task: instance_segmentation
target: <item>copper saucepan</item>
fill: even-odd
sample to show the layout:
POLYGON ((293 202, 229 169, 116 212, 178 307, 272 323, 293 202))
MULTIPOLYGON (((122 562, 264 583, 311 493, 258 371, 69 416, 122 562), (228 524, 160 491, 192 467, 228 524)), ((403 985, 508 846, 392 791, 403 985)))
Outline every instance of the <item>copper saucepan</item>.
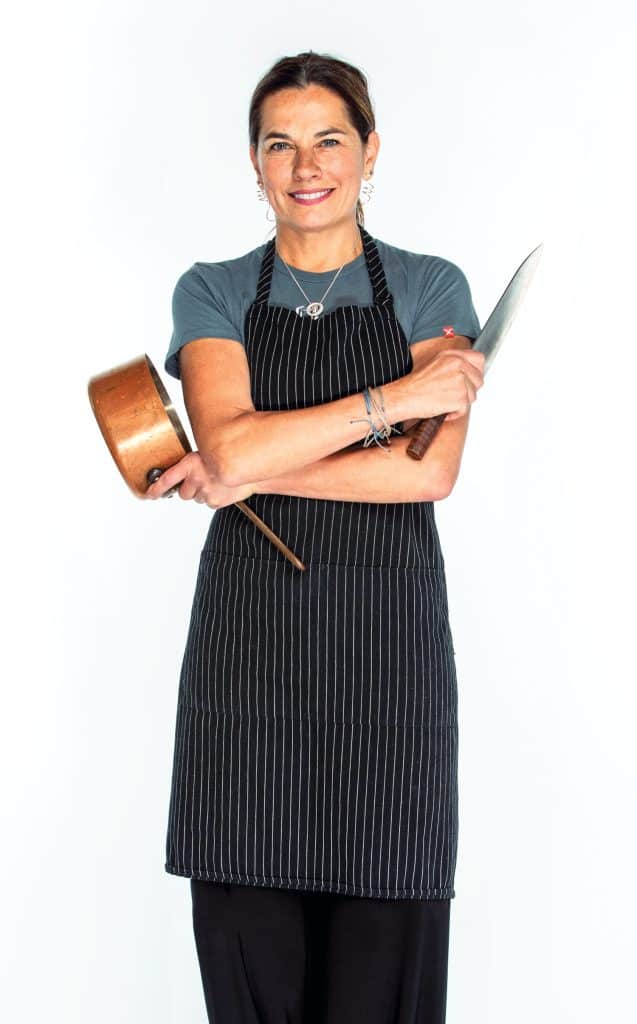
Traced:
MULTIPOLYGON (((149 356, 145 354, 119 366, 91 377, 88 383, 88 395, 97 422, 111 454, 126 483, 136 496, 142 498, 148 486, 192 449, 187 436, 158 373, 149 356)), ((243 500, 235 503, 296 568, 306 570, 303 563, 243 500)), ((172 494, 180 487, 178 483, 165 494, 172 494)))

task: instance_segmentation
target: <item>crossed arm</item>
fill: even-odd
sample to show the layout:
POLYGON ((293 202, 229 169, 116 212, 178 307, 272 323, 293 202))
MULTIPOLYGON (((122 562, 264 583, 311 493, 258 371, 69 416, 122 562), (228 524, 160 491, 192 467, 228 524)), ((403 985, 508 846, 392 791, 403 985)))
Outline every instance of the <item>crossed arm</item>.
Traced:
MULTIPOLYGON (((390 453, 381 451, 375 443, 366 448, 347 448, 367 433, 367 423, 349 425, 349 419, 363 416, 360 395, 351 395, 329 405, 340 405, 343 435, 338 450, 334 450, 333 409, 328 427, 319 407, 287 412, 258 413, 253 408, 249 394, 249 380, 241 363, 246 354, 233 342, 216 339, 214 350, 209 345, 210 339, 198 339, 183 346, 179 359, 186 407, 201 457, 228 486, 252 482, 253 491, 335 500, 377 502, 406 502, 444 499, 451 491, 457 478, 468 427, 469 414, 443 423, 422 460, 407 457, 406 451, 417 420, 404 420, 405 436, 392 435, 390 453), (257 449, 253 442, 256 430, 262 430, 267 416, 270 444, 257 449), (214 423, 209 413, 210 395, 218 395, 214 423), (260 477, 259 468, 264 465, 268 474, 260 477), (308 453, 311 461, 303 462, 308 453)), ((470 340, 461 337, 425 339, 411 346, 413 360, 430 360, 442 349, 471 347, 470 340)), ((382 386, 390 423, 401 422, 400 405, 400 380, 382 386)))

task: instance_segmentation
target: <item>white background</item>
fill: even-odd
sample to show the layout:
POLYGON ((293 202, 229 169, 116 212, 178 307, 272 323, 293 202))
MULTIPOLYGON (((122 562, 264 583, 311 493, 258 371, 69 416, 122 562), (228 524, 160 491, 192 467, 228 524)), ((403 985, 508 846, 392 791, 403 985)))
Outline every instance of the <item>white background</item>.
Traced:
POLYGON ((87 378, 147 351, 185 420, 180 384, 163 372, 174 282, 193 261, 238 257, 270 237, 248 156, 247 114, 251 91, 275 59, 311 48, 350 60, 368 75, 382 145, 365 223, 374 236, 406 249, 445 256, 465 270, 482 324, 525 254, 543 240, 543 263, 474 407, 459 483, 436 510, 446 561, 460 693, 460 842, 451 923, 448 1024, 624 1021, 634 1013, 635 822, 634 510, 635 288, 635 16, 616 0, 599 5, 541 0, 522 6, 499 0, 406 4, 241 5, 125 0, 24 4, 2 30, 3 160, 4 544, 4 676, 2 726, 2 1017, 13 1024, 196 1024, 206 1019, 190 920, 189 882, 163 872, 177 684, 198 559, 211 511, 190 501, 137 502, 117 474, 87 403, 87 378))

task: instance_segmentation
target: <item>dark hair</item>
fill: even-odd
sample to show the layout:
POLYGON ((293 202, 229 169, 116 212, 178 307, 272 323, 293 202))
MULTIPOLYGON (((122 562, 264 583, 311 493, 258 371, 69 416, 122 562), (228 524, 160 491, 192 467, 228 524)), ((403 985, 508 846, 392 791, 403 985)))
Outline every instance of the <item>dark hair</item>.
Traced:
MULTIPOLYGON (((311 84, 318 84, 333 91, 341 97, 347 108, 349 117, 364 146, 371 131, 375 130, 375 118, 366 77, 359 69, 344 61, 329 55, 307 51, 292 57, 284 57, 277 61, 261 79, 253 92, 249 110, 249 131, 250 141, 256 152, 261 126, 261 113, 262 105, 267 96, 286 88, 304 88, 311 84)), ((357 224, 364 225, 364 212, 359 199, 356 208, 357 224)))

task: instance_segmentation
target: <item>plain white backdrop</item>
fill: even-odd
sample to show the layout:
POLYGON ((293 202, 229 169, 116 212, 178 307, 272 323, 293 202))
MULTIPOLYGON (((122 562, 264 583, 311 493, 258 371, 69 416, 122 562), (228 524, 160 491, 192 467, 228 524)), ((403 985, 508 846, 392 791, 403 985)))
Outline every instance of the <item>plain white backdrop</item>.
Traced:
POLYGON ((281 56, 311 49, 350 60, 367 73, 382 143, 365 224, 373 235, 399 247, 452 259, 466 272, 482 324, 521 260, 542 240, 545 255, 528 295, 475 403, 458 484, 436 511, 446 562, 460 695, 460 842, 451 923, 448 1024, 588 1024, 629 1019, 634 1012, 635 790, 634 407, 637 372, 635 317, 635 16, 628 4, 544 0, 513 6, 505 0, 311 5, 102 0, 15 6, 2 31, 3 172, 4 474, 2 794, 2 1017, 12 1024, 204 1024, 205 1012, 191 926, 189 882, 163 872, 178 677, 200 551, 211 511, 190 501, 136 501, 121 480, 93 420, 86 390, 89 377, 145 352, 154 360, 185 424, 180 384, 163 372, 174 282, 195 261, 238 257, 270 237, 248 156, 247 105, 259 77, 281 56))

